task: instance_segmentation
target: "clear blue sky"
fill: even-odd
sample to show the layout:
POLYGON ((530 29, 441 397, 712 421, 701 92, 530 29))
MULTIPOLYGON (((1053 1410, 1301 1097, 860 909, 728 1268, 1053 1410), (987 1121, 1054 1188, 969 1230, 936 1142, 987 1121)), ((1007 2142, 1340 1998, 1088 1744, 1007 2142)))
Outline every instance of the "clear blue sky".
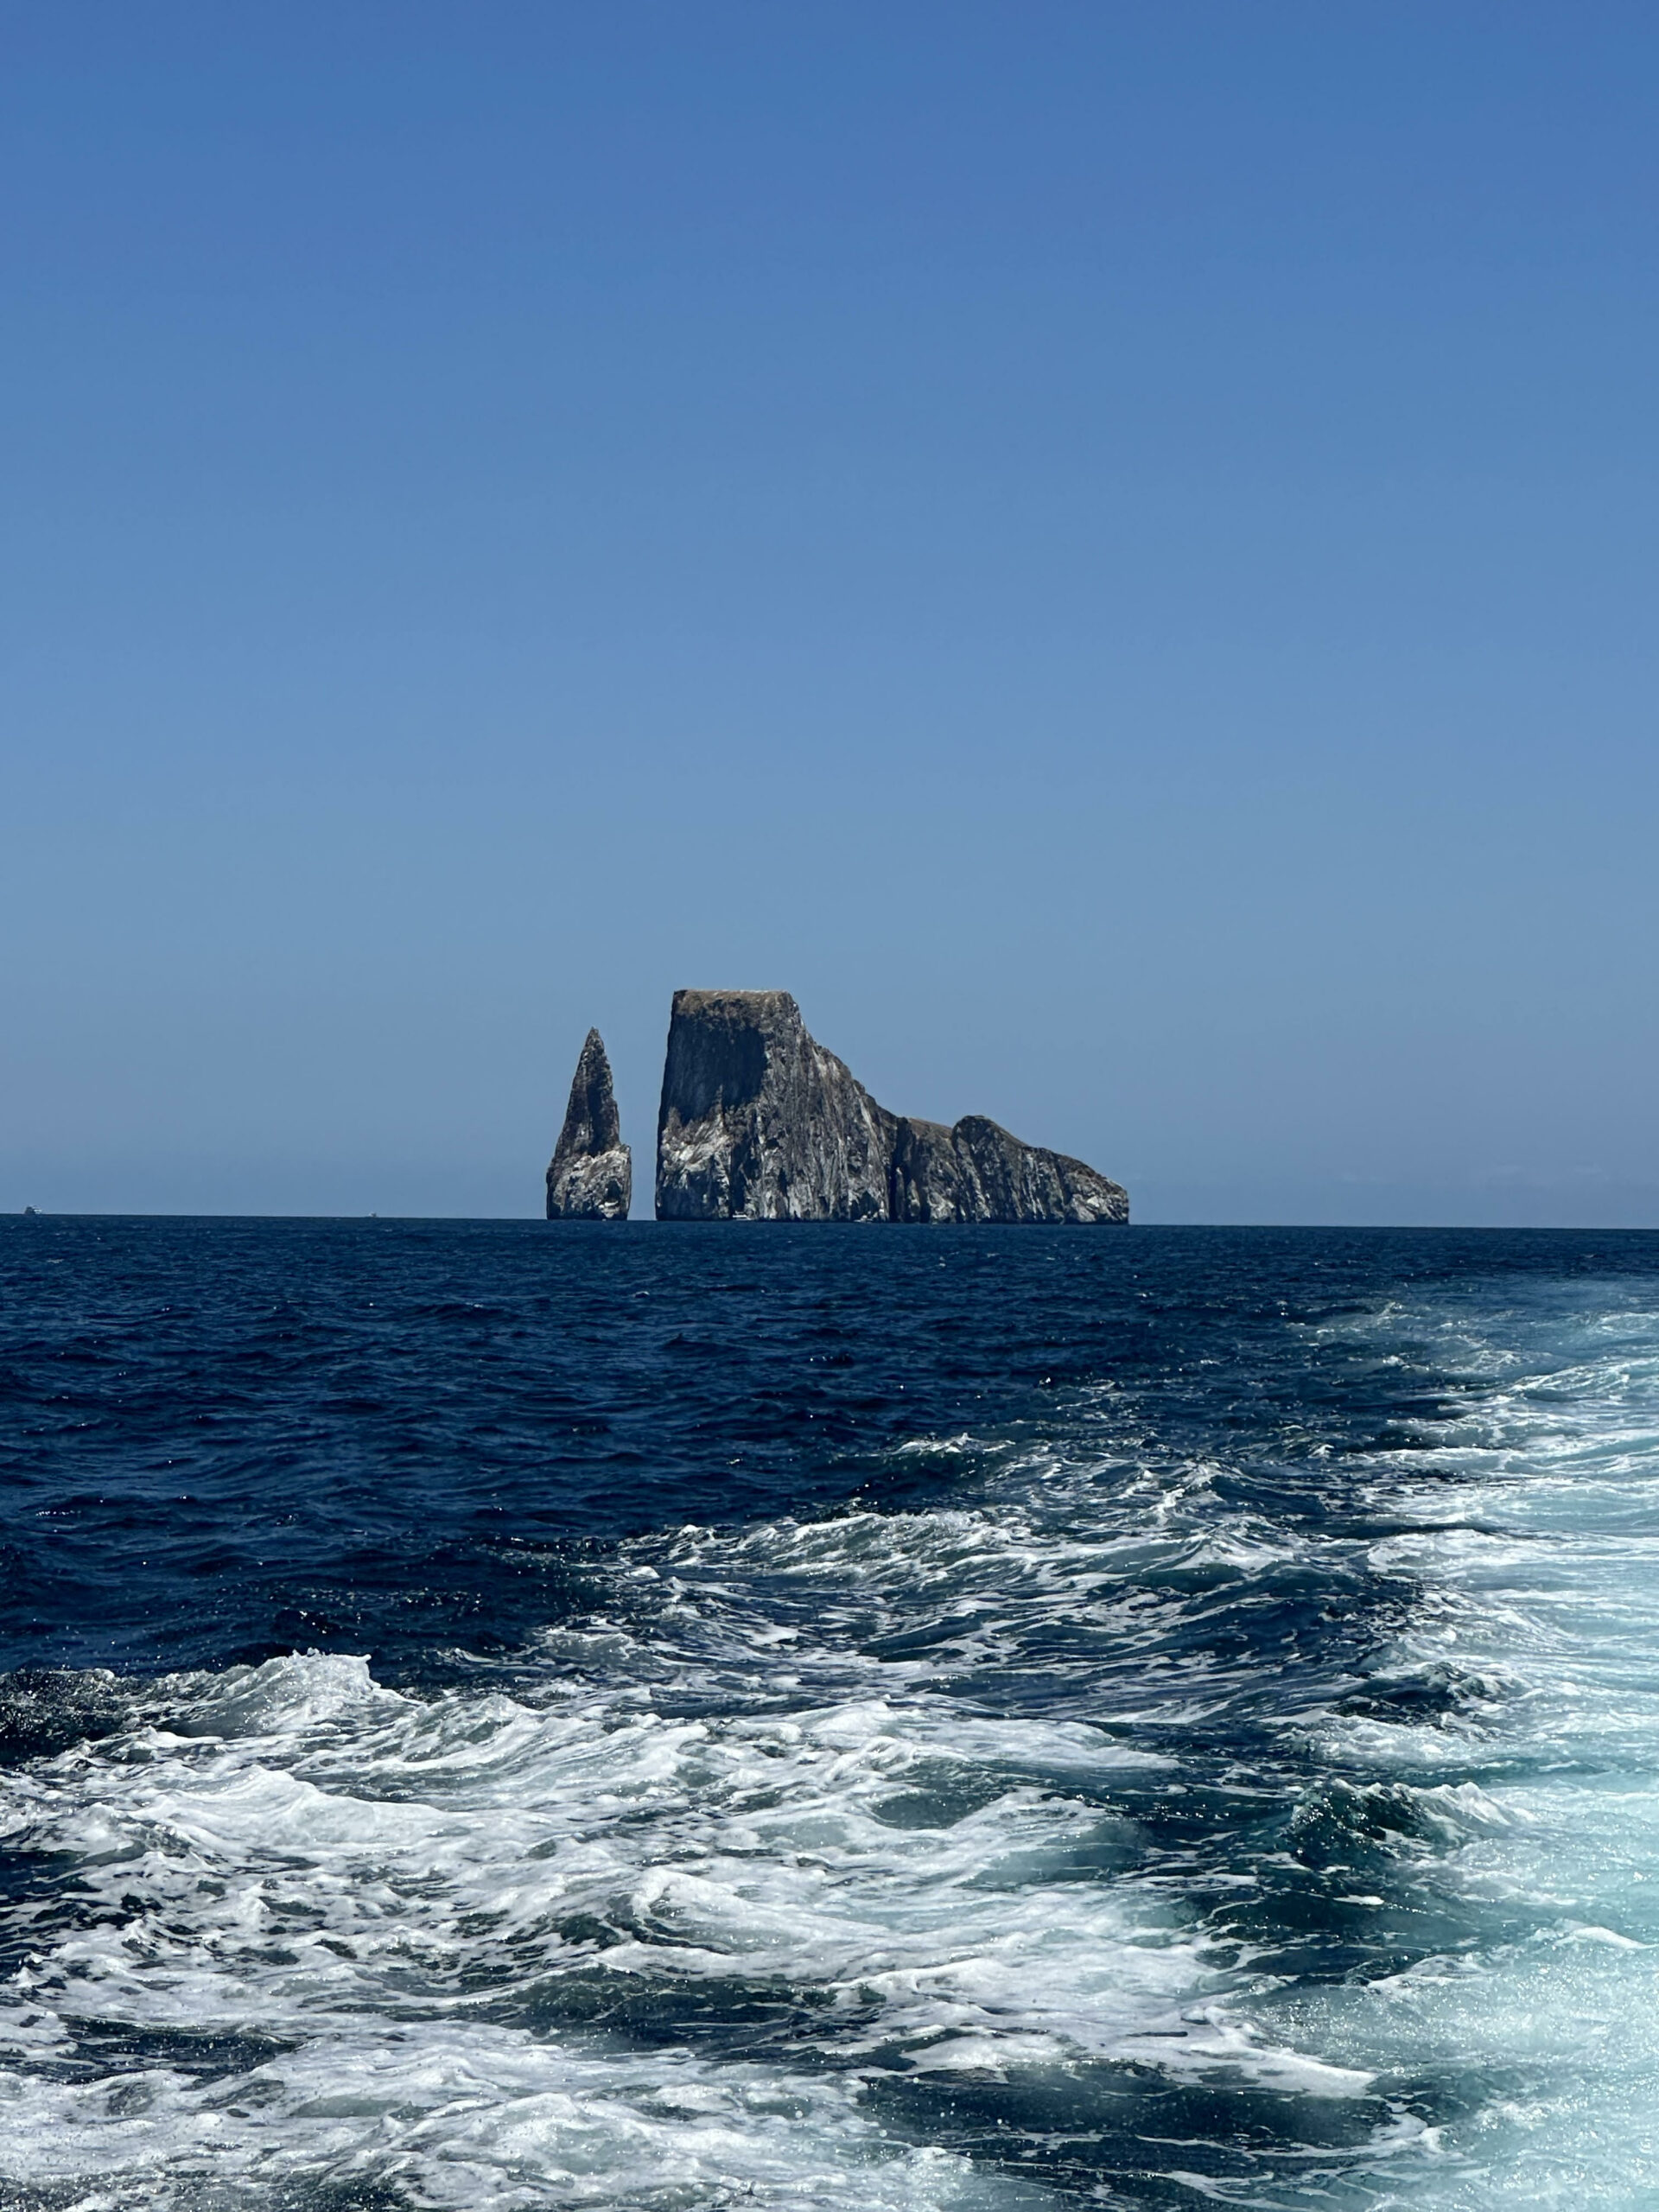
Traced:
POLYGON ((531 1213, 585 1028, 606 1033, 645 1199, 668 998, 677 984, 782 986, 886 1103, 935 1117, 980 1109, 1126 1179, 1142 1218, 1659 1223, 1656 581, 1659 543, 1659 16, 1651 6, 1164 0, 818 5, 207 4, 0 4, 0 260, 3 265, 0 1208, 531 1213))

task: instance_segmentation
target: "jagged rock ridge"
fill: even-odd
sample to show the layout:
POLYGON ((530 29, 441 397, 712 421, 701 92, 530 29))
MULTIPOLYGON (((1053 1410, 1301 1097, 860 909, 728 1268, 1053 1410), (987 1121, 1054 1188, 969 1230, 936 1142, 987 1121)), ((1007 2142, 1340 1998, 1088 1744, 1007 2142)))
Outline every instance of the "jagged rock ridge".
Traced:
POLYGON ((627 1217, 632 1195, 631 1149, 622 1141, 609 1062, 599 1031, 590 1027, 576 1066, 565 1119, 546 1178, 546 1209, 548 1219, 620 1220, 627 1217))
POLYGON ((1081 1225, 1128 1223, 1128 1204, 1126 1190, 1075 1158, 1025 1143, 986 1116, 968 1116, 951 1127, 907 1119, 900 1122, 890 1172, 890 1218, 903 1221, 1076 1224, 1081 1225))
POLYGON ((1128 1220, 1127 1192, 1080 1161, 1022 1142, 984 1116, 969 1116, 951 1127, 896 1116, 875 1102, 840 1059, 810 1037, 793 997, 784 992, 680 991, 674 997, 658 1125, 656 1208, 659 1219, 802 1219, 1011 1223, 1121 1223, 1128 1220))

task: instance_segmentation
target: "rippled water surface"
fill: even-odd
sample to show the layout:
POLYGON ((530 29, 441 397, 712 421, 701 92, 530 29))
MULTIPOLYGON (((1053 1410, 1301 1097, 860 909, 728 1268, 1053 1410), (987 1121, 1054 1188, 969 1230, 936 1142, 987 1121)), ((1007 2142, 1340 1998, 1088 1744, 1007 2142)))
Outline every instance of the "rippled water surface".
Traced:
POLYGON ((1659 2198, 1659 1236, 10 1219, 0 1237, 0 2205, 94 2211, 702 2207, 1652 2206, 1659 2198))

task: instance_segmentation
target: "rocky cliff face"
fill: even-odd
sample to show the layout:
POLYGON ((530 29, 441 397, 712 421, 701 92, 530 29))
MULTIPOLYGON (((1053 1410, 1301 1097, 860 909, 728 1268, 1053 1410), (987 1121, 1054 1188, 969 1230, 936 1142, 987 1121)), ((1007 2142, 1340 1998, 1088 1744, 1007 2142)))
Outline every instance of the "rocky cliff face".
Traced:
POLYGON ((887 1162, 893 1119, 875 1104, 841 1061, 810 1038, 792 996, 784 992, 682 991, 673 1000, 658 1128, 656 1211, 662 1219, 883 1219, 887 1217, 887 1162))
POLYGON ((968 1116, 952 1127, 897 1117, 876 1103, 840 1060, 809 1036, 793 997, 783 992, 681 991, 674 998, 658 1126, 656 1208, 660 1219, 800 1219, 1088 1224, 1128 1221, 1128 1194, 1080 1161, 1023 1143, 983 1116, 968 1116))
POLYGON ((901 1221, 1103 1224, 1128 1222, 1128 1198, 1124 1189, 1077 1160, 1024 1143, 987 1117, 969 1115, 950 1127, 904 1119, 899 1125, 890 1173, 889 1217, 901 1221))
POLYGON ((590 1028, 578 1061, 564 1122, 545 1180, 548 1219, 626 1220, 631 1203, 632 1170, 630 1149, 622 1141, 608 1058, 598 1030, 590 1028))

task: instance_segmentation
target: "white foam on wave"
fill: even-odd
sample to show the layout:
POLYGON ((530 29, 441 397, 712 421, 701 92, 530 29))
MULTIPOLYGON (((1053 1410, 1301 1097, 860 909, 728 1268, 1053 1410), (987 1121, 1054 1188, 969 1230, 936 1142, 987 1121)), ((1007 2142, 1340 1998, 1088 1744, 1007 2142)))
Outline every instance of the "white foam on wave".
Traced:
POLYGON ((14 2069, 0 2171, 17 2182, 124 2176, 124 2202, 164 2204, 210 2159, 214 2175, 339 2183, 372 2174, 429 2203, 677 2203, 715 2180, 781 2203, 842 2202, 853 2187, 875 2205, 999 2202, 998 2185, 955 2158, 921 2158, 859 2113, 860 2063, 967 2042, 987 2069, 1042 2047, 1096 2050, 1164 2025, 1207 1980, 1194 1946, 1160 1904, 1065 1879, 1073 1858, 1111 1826, 1101 1806, 1052 1786, 1157 1764, 1077 1722, 1024 1726, 874 1696, 784 1713, 663 1714, 627 1686, 591 1695, 560 1681, 542 1706, 493 1692, 409 1698, 375 1683, 362 1661, 310 1656, 168 1686, 169 1717, 10 1777, 3 1822, 10 1849, 73 1855, 85 1899, 76 1928, 55 1930, 16 1976, 0 2029, 18 2059, 116 2028, 155 2037, 275 2038, 290 2045, 203 2084, 168 2063, 83 2080, 14 2069), (645 2053, 605 2035, 605 2012, 702 1984, 791 2000, 808 1989, 836 2060, 830 2073, 645 2053), (891 1808, 918 1789, 964 1789, 981 1801, 963 1816, 897 1826, 891 1808), (575 1979, 585 1993, 573 2015, 560 1991, 575 1979))
MULTIPOLYGON (((713 2180, 769 2202, 1032 2203, 1032 2186, 894 2140, 869 2116, 863 2089, 883 2076, 1027 2078, 1104 2062, 1169 2076, 1221 2074, 1283 2094, 1351 2098, 1369 2079, 1262 2031, 1225 1998, 1238 1976, 1213 1955, 1178 1884, 1110 1879, 1136 1840, 1115 1794, 1177 1765, 1090 1720, 976 1707, 971 1683, 1017 1663, 1031 1637, 1086 1631, 1107 1647, 1144 1640, 1147 1582, 1209 1592, 1241 1586, 1295 1548, 1249 1515, 1211 1510, 1208 1468, 1068 1467, 1049 1449, 1006 1464, 995 1505, 720 1532, 693 1529, 624 1551, 615 1613, 549 1634, 540 1687, 407 1697, 375 1681, 364 1661, 312 1655, 165 1683, 128 1732, 13 1776, 0 1820, 12 1848, 73 1856, 90 1906, 31 1955, 11 1990, 17 2056, 120 2031, 156 2039, 155 2066, 72 2078, 21 2066, 1 2172, 28 2182, 148 2175, 134 2202, 172 2204, 201 2170, 303 2188, 375 2177, 419 2202, 690 2204, 713 2180), (779 2067, 702 2056, 674 2024, 701 1992, 787 2022, 779 2067), (205 2083, 166 2059, 167 2037, 249 2038, 205 2083), (1113 1510, 1084 1511, 1107 1471, 1113 1510)), ((1195 1667, 1154 1699, 1169 1726, 1227 1695, 1195 1667)))
MULTIPOLYGON (((1281 2014, 1290 2032, 1384 2079, 1456 2082, 1464 2106, 1410 2189, 1413 2202, 1433 2207, 1651 2206, 1659 2194, 1659 1311, 1615 1283, 1511 1290, 1506 1310, 1485 1321, 1462 1307, 1440 1323, 1459 1332, 1465 1370, 1489 1378, 1443 1420, 1421 1426, 1421 1448, 1378 1466, 1376 1497, 1417 1526, 1372 1547, 1372 1567, 1420 1586, 1410 1623, 1379 1661, 1395 1682, 1458 1681, 1471 1694, 1433 1724, 1330 1715, 1307 1732, 1332 1773, 1400 1792, 1400 1829, 1385 1839, 1421 1906, 1472 1929, 1458 1949, 1370 1982, 1289 2002, 1281 2014)), ((1399 1313, 1393 1325, 1421 1329, 1423 1315, 1399 1313)))
POLYGON ((3 2109, 7 2166, 36 2186, 68 2183, 86 2190, 76 2212, 144 2212, 197 2202, 196 2184, 210 2183, 214 2203, 302 2202, 308 2187, 339 2196, 368 2183, 418 2207, 675 2206, 757 2202, 812 2208, 855 2205, 893 2212, 995 2206, 1009 2199, 957 2155, 889 2143, 857 2109, 852 2083, 747 2064, 707 2065, 682 2052, 595 2056, 483 2025, 424 2022, 418 2031, 379 2023, 312 2033, 299 2047, 207 2085, 164 2065, 86 2082, 17 2076, 3 2109))
MULTIPOLYGON (((1455 1329, 1465 1370, 1484 1379, 1420 1452, 1378 1458, 1374 1498, 1397 1531, 1374 1542, 1295 1530, 1216 1497, 1217 1467, 1035 1448, 1002 1454, 975 1506, 677 1534, 624 1548, 607 1613, 547 1633, 543 1674, 416 1698, 378 1682, 363 1660, 306 1655, 161 1684, 118 1734, 4 1777, 0 1842, 73 1865, 76 1910, 46 1921, 0 2004, 0 2177, 142 2209, 194 2205, 203 2177, 251 2208, 373 2184, 429 2206, 1033 2205, 1034 2185, 903 2140, 878 2120, 881 2083, 1077 2080, 1091 2067, 1384 2113, 1352 2153, 1257 2186, 1170 2169, 1166 2178, 1236 2202, 1562 2202, 1587 2172, 1607 2205, 1643 2203, 1659 2066, 1659 1799, 1647 1766, 1659 1713, 1659 1587, 1651 1482, 1659 1419, 1659 1322, 1630 1312, 1611 1323, 1586 1291, 1580 1304, 1492 1320, 1404 1307, 1370 1324, 1382 1360, 1414 1329, 1455 1329), (1160 1624, 1319 1565, 1322 1548, 1417 1597, 1381 1669, 1402 1683, 1455 1682, 1449 1708, 1423 1719, 1311 1709, 1286 1685, 1283 1741, 1317 1766, 1307 1817, 1357 1840, 1338 1900, 1386 1930, 1404 1895, 1475 1931, 1460 1947, 1367 1983, 1294 1990, 1205 1936, 1203 1909, 1176 1872, 1143 1879, 1132 1803, 1153 1780, 1182 1789, 1181 1732, 1249 1685, 1202 1647, 1163 1663, 1160 1624), (1007 1715, 986 1690, 1035 1650, 1052 1653, 1057 1699, 1007 1715), (1144 1652, 1154 1672, 1097 1679, 1090 1655, 1144 1652), (1444 2120, 1421 2114, 1427 2078, 1464 2084, 1444 2120), (723 2056, 707 2020, 731 2017, 747 2055, 723 2056), (99 2061, 111 2036, 139 2041, 139 2060, 99 2061)), ((1201 1867, 1208 1892, 1256 1876, 1201 1867)))

